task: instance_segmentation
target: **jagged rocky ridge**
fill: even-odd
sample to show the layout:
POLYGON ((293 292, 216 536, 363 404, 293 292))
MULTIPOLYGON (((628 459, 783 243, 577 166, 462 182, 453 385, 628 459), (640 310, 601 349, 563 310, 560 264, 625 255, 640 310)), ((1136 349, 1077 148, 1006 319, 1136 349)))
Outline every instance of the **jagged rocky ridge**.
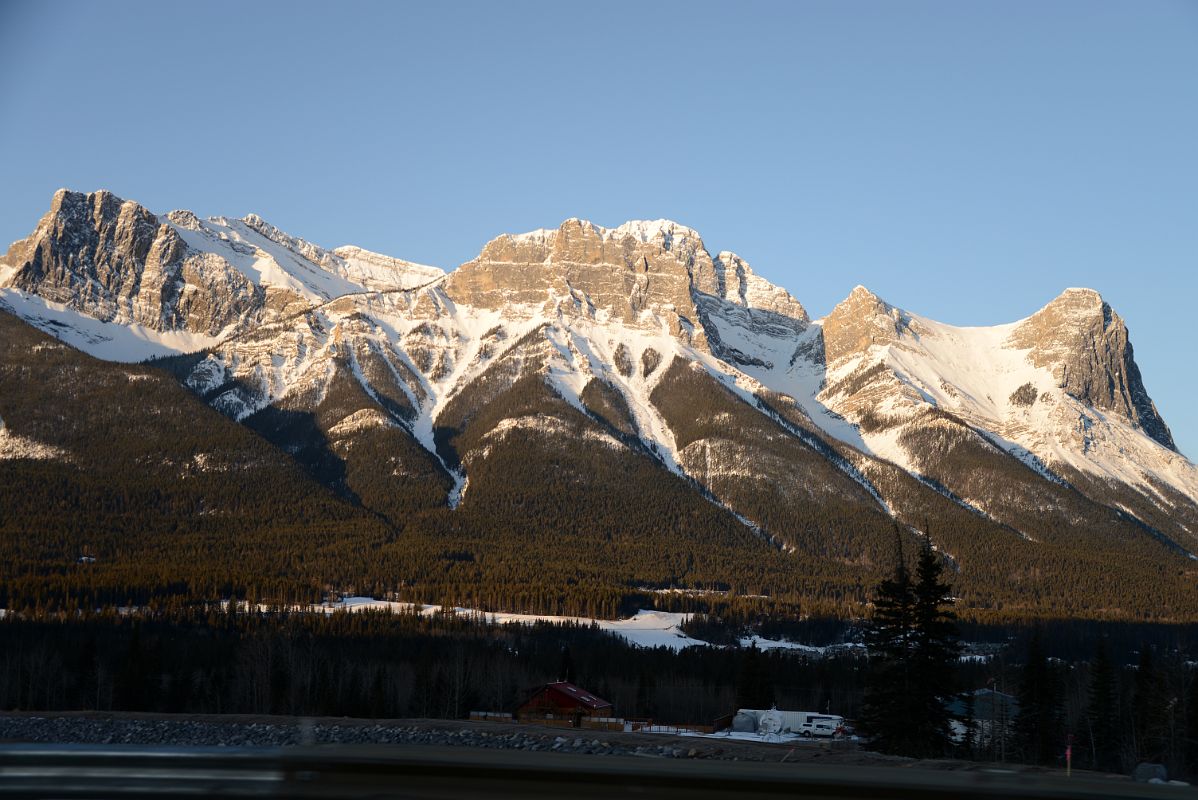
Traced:
POLYGON ((825 318, 815 321, 789 293, 761 278, 733 252, 710 253, 696 231, 670 221, 634 222, 610 229, 572 218, 557 229, 496 237, 477 258, 448 273, 351 248, 326 250, 286 234, 258 218, 201 220, 185 210, 159 216, 105 192, 89 195, 60 191, 33 234, 0 258, 0 302, 33 324, 103 358, 174 356, 163 363, 209 404, 278 444, 329 485, 393 519, 409 507, 472 502, 471 476, 481 462, 529 442, 634 452, 682 478, 712 503, 736 515, 749 532, 786 549, 849 562, 875 558, 893 520, 927 533, 965 571, 1009 548, 1089 548, 1096 561, 1134 545, 1137 557, 1187 560, 1198 547, 1198 470, 1180 454, 1142 383, 1124 322, 1094 291, 1071 288, 1026 320, 988 328, 951 327, 896 308, 859 286, 825 318), (129 331, 137 332, 136 347, 122 346, 129 331), (978 550, 979 536, 1000 544, 978 550))

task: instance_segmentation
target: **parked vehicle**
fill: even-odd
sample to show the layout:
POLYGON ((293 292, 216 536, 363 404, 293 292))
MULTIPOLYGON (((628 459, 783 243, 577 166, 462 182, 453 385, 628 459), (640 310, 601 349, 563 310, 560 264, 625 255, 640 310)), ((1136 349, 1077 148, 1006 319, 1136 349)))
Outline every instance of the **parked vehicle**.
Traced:
POLYGON ((844 717, 829 715, 809 715, 805 721, 801 723, 795 732, 805 736, 816 737, 833 737, 844 732, 844 717))
POLYGON ((819 712, 746 709, 740 709, 736 716, 743 721, 741 725, 746 729, 755 729, 761 733, 792 733, 810 737, 831 737, 847 734, 844 717, 819 712))

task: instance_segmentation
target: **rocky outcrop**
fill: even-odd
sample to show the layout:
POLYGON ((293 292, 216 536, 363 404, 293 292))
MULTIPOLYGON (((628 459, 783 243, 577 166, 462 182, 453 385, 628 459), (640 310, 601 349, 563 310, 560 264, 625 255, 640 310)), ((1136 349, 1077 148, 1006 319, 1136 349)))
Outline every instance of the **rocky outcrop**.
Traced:
POLYGON ((159 217, 140 205, 104 191, 87 194, 62 190, 55 194, 50 209, 30 236, 14 244, 0 262, 2 284, 68 306, 100 321, 141 325, 158 332, 182 331, 210 336, 229 335, 262 323, 301 312, 318 303, 356 292, 403 290, 432 283, 444 276, 441 270, 347 246, 333 252, 287 234, 253 214, 239 221, 219 218, 203 221, 190 211, 178 210, 159 217))
POLYGON ((554 230, 544 229, 525 234, 501 236, 486 244, 478 258, 463 265, 449 277, 444 287, 454 302, 487 309, 534 306, 656 330, 664 326, 683 341, 733 359, 752 358, 721 342, 718 328, 706 323, 711 316, 719 316, 723 322, 750 330, 772 329, 782 335, 796 335, 811 322, 804 307, 787 292, 756 275, 745 261, 727 250, 712 258, 695 230, 670 221, 635 221, 610 229, 572 218, 554 230))
POLYGON ((515 305, 573 306, 580 314, 655 328, 663 321, 673 333, 703 344, 702 330, 697 327, 698 314, 691 296, 691 272, 714 274, 711 259, 695 231, 671 222, 633 223, 609 230, 579 219, 570 219, 553 232, 543 230, 517 236, 503 235, 487 244, 478 258, 461 266, 446 282, 446 293, 456 302, 490 310, 515 305))
MULTIPOLYGON (((1 261, 13 269, 7 285, 71 307, 103 322, 134 323, 158 331, 182 330, 212 335, 256 321, 266 305, 266 292, 216 254, 192 250, 171 225, 135 202, 122 200, 106 190, 87 194, 61 190, 55 194, 50 209, 30 236, 13 244, 1 261)), ((171 212, 185 225, 195 219, 189 212, 171 212)))
POLYGON ((830 364, 845 356, 860 353, 876 345, 894 344, 907 331, 913 329, 913 320, 905 312, 887 303, 863 286, 856 286, 844 301, 837 305, 823 322, 822 329, 825 362, 830 364))
POLYGON ((1008 342, 1009 346, 1029 350, 1028 357, 1035 366, 1049 368, 1059 388, 1094 408, 1117 414, 1140 428, 1156 441, 1172 450, 1176 449, 1171 433, 1145 389, 1124 321, 1095 291, 1087 289, 1069 289, 1013 330, 1008 342))
POLYGON ((722 251, 709 261, 700 261, 695 269, 694 290, 715 296, 734 305, 768 312, 806 324, 810 321, 807 311, 790 293, 755 274, 748 263, 733 252, 722 251), (710 262, 710 270, 706 269, 710 262))
POLYGON ((13 244, 2 260, 15 270, 7 282, 11 286, 39 294, 49 300, 71 306, 103 320, 110 320, 122 314, 131 320, 130 303, 139 291, 145 260, 155 243, 159 227, 155 216, 136 203, 125 202, 111 193, 102 191, 87 195, 61 190, 54 195, 50 209, 30 236, 13 244))

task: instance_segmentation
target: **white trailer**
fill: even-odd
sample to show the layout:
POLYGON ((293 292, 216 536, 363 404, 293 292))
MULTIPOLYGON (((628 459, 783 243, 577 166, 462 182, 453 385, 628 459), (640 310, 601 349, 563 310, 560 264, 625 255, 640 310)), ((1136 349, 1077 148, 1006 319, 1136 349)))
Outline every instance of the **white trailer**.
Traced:
POLYGON ((760 729, 763 723, 773 730, 767 732, 791 733, 816 737, 831 737, 843 731, 845 719, 841 716, 809 711, 785 711, 774 709, 767 710, 757 709, 738 709, 737 716, 751 717, 756 723, 756 727, 760 729))

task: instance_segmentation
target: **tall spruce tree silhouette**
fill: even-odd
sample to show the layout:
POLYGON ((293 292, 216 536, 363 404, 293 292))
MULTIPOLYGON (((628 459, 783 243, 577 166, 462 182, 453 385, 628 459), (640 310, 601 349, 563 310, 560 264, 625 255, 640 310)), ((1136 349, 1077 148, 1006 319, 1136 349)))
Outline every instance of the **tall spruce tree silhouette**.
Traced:
POLYGON ((772 708, 774 704, 774 689, 767 666, 763 661, 763 655, 754 641, 743 651, 737 671, 736 700, 737 708, 766 709, 772 708))
POLYGON ((1119 756, 1121 739, 1117 722, 1120 718, 1119 692, 1116 675, 1103 638, 1099 638, 1090 668, 1088 694, 1085 719, 1093 769, 1111 771, 1120 770, 1119 756))
POLYGON ((944 565, 926 538, 921 548, 913 581, 902 550, 901 535, 896 528, 896 556, 893 574, 879 583, 873 594, 874 612, 866 633, 870 667, 861 723, 874 748, 883 752, 925 758, 943 756, 949 752, 952 744, 949 703, 954 699, 953 666, 960 652, 950 587, 942 578, 944 565))
POLYGON ((1044 651, 1041 633, 1037 628, 1029 641, 1027 659, 1023 667, 1018 693, 1020 708, 1014 724, 1016 744, 1025 763, 1053 764, 1064 751, 1065 745, 1063 710, 1063 687, 1059 671, 1049 663, 1044 651))
POLYGON ((558 674, 558 680, 572 683, 576 682, 575 668, 573 658, 570 649, 568 645, 562 645, 558 674))
POLYGON ((918 558, 914 594, 915 691, 920 704, 917 717, 920 726, 916 728, 922 756, 935 757, 947 755, 953 744, 950 705, 957 697, 955 682, 955 667, 961 653, 950 583, 942 580, 945 562, 933 549, 929 538, 924 538, 918 558))

